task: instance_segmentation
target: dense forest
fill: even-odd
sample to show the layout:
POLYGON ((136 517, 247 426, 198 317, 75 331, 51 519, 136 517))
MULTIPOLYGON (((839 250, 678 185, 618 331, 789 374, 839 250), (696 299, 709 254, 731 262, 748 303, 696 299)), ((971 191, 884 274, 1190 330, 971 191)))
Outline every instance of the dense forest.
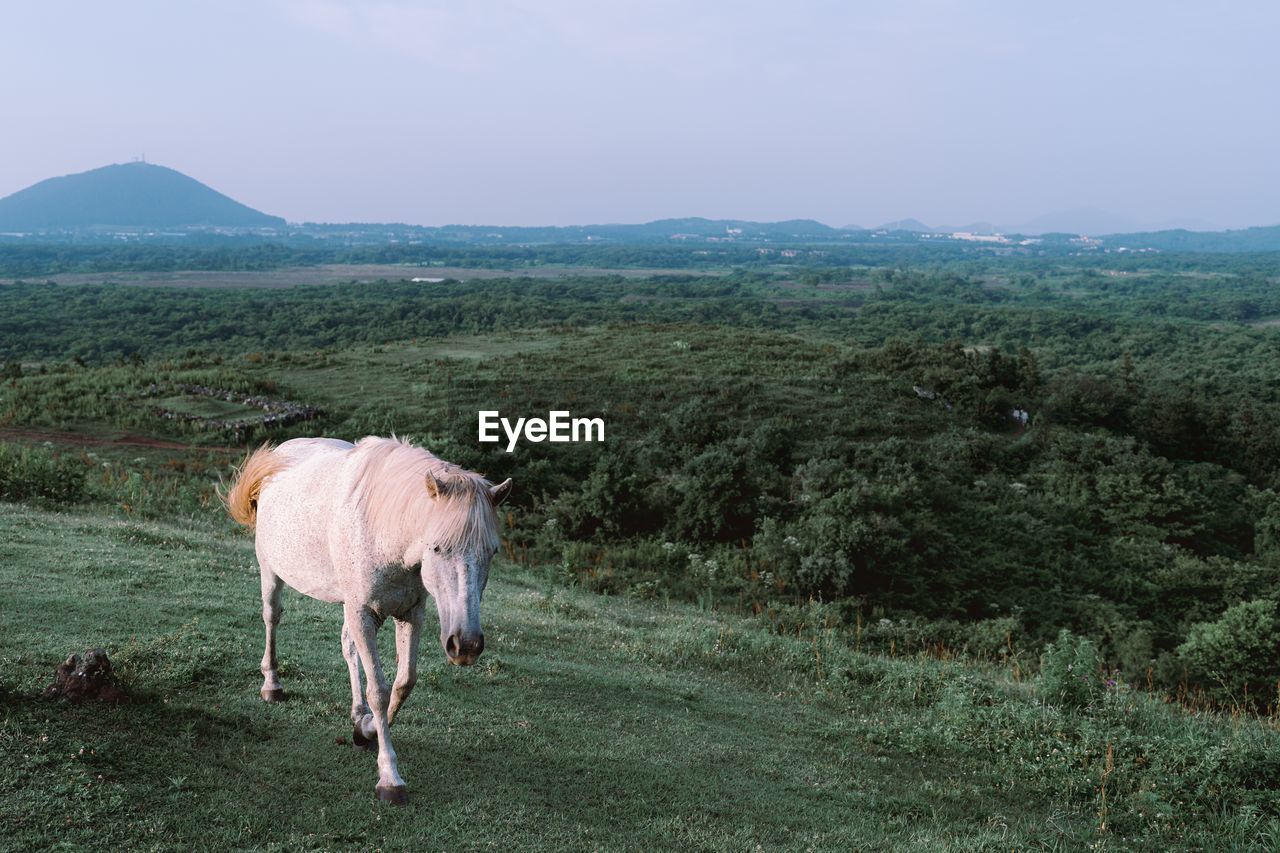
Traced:
MULTIPOLYGON (((941 649, 995 659, 1033 652, 1066 628, 1095 642, 1118 678, 1243 706, 1274 705, 1280 660, 1280 404, 1274 373, 1280 361, 1280 295, 1272 259, 1243 255, 1197 265, 1193 257, 1165 256, 1144 270, 1020 259, 959 260, 922 265, 751 267, 716 275, 592 276, 415 284, 403 281, 270 290, 173 289, 27 283, 0 288, 0 426, 29 430, 124 430, 214 447, 301 435, 409 434, 444 457, 518 484, 507 521, 509 556, 568 582, 616 595, 680 598, 781 617, 817 605, 872 647, 941 649), (284 427, 230 432, 209 421, 157 419, 148 389, 197 385, 306 402, 322 415, 284 427), (525 416, 561 408, 607 420, 608 441, 590 445, 522 445, 511 455, 475 441, 478 408, 525 416)), ((185 464, 105 475, 72 454, 10 451, 0 462, 0 484, 17 491, 20 470, 43 472, 49 487, 28 489, 33 500, 111 500, 143 514, 211 516, 210 469, 185 464)))

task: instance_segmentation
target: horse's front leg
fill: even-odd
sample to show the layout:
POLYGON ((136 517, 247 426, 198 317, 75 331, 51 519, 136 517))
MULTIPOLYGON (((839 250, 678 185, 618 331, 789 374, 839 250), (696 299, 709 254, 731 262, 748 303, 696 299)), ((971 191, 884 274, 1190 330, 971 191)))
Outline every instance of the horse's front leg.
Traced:
POLYGON ((360 680, 360 663, 358 650, 344 617, 341 635, 341 643, 342 653, 348 668, 352 700, 350 716, 353 724, 353 746, 360 749, 372 749, 376 740, 376 731, 372 715, 365 701, 364 690, 360 680))
POLYGON ((260 693, 263 699, 268 702, 281 701, 284 697, 284 692, 278 676, 278 668, 276 652, 276 630, 282 614, 281 597, 283 582, 269 569, 261 567, 261 580, 262 612, 265 628, 265 647, 260 669, 265 678, 260 693))
POLYGON ((390 700, 390 688, 382 669, 377 648, 377 633, 380 621, 368 608, 349 604, 344 607, 344 617, 347 629, 356 646, 366 677, 366 696, 371 711, 378 748, 377 760, 379 775, 376 791, 378 799, 398 804, 407 803, 405 783, 398 773, 397 758, 389 737, 388 711, 390 700))
POLYGON ((421 604, 412 610, 406 619, 397 619, 395 623, 397 660, 397 675, 393 686, 388 716, 388 724, 392 723, 400 707, 410 695, 417 680, 417 663, 419 644, 425 613, 425 606, 421 604))

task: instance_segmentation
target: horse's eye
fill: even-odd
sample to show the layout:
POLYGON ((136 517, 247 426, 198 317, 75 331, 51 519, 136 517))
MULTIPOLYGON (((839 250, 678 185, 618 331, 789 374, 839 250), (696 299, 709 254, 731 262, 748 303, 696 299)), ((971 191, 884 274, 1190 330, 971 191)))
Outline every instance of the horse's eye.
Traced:
POLYGON ((436 545, 438 546, 433 546, 433 550, 436 554, 440 553, 440 546, 436 545))

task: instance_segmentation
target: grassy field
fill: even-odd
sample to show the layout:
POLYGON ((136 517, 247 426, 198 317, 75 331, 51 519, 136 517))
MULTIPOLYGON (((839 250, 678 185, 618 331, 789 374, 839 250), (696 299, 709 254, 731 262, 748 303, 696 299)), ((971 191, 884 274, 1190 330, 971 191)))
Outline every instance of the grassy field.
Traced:
POLYGON ((169 411, 206 418, 226 418, 249 417, 260 415, 262 410, 237 403, 200 395, 178 395, 156 399, 156 405, 169 411))
POLYGON ((688 608, 600 597, 555 586, 536 573, 498 565, 485 603, 488 652, 471 670, 449 667, 428 639, 422 680, 394 732, 412 803, 401 810, 374 801, 374 759, 337 741, 349 736, 344 666, 338 652, 336 609, 290 593, 281 632, 282 675, 290 700, 272 707, 258 700, 261 625, 251 542, 219 525, 174 527, 86 511, 64 514, 5 504, 0 507, 0 583, 7 605, 0 647, 0 846, 182 849, 227 847, 451 849, 995 849, 1270 848, 1280 842, 1280 824, 1265 817, 1249 780, 1276 756, 1276 732, 1261 723, 1191 715, 1140 694, 1118 691, 1095 710, 1076 712, 1045 706, 1010 672, 922 658, 894 659, 857 654, 813 620, 745 620, 688 608), (57 663, 73 650, 107 646, 135 699, 120 707, 70 706, 37 698, 57 663))

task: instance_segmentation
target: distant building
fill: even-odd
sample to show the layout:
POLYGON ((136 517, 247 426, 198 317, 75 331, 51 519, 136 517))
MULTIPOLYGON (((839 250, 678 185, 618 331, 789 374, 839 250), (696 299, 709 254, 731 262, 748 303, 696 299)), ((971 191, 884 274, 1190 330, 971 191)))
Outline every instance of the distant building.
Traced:
POLYGON ((952 239, 975 242, 999 243, 1003 244, 1009 242, 1008 238, 1001 234, 978 234, 970 232, 960 231, 962 232, 954 232, 950 235, 952 239))

